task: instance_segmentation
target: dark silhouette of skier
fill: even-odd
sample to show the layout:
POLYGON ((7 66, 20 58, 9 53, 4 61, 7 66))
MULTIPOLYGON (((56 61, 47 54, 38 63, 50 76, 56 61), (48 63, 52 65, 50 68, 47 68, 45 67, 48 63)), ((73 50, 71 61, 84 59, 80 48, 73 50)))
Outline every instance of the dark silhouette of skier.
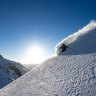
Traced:
POLYGON ((63 45, 59 48, 62 49, 62 52, 66 51, 67 48, 70 48, 64 44, 61 44, 63 45))

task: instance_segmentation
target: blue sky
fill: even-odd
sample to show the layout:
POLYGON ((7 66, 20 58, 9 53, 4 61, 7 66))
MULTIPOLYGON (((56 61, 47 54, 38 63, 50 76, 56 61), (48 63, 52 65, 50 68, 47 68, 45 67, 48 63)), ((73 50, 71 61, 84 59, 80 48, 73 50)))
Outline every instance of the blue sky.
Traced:
POLYGON ((64 38, 69 35, 77 31, 88 23, 93 19, 96 19, 96 0, 0 0, 0 54, 5 55, 3 56, 9 59, 19 61, 24 55, 24 53, 27 48, 30 44, 35 44, 33 43, 38 42, 38 44, 43 46, 45 51, 46 51, 47 56, 49 56, 54 53, 54 49, 55 45, 59 42, 64 38))

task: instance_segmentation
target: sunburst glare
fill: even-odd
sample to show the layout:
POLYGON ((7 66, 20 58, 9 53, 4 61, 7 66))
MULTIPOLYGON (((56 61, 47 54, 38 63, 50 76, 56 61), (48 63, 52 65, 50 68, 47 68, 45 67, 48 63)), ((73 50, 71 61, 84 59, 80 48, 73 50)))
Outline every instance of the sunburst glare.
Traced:
POLYGON ((46 56, 44 50, 45 49, 37 44, 35 44, 33 45, 28 47, 26 51, 26 55, 24 60, 23 58, 23 62, 28 63, 26 64, 30 63, 33 64, 37 64, 41 63, 45 60, 46 56))

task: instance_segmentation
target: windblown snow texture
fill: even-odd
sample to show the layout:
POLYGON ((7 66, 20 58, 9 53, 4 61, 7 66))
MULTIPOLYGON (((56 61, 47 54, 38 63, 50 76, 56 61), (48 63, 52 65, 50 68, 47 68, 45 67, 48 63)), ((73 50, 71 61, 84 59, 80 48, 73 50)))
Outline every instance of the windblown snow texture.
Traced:
MULTIPOLYGON (((95 51, 96 47, 96 23, 94 22, 92 22, 84 28, 82 29, 86 35, 84 33, 82 36, 83 38, 76 41, 73 41, 77 43, 71 46, 68 50, 62 53, 62 55, 58 55, 51 58, 47 60, 43 63, 42 64, 35 67, 30 71, 24 75, 7 86, 1 89, 0 92, 0 96, 96 96, 96 49, 95 51), (83 50, 82 48, 85 48, 83 49, 86 51, 81 51, 83 50), (76 50, 76 49, 78 50, 78 55, 76 50), (90 52, 89 48, 90 49, 92 50, 90 52), (89 50, 86 50, 84 49, 88 49, 89 50), (91 25, 90 26, 90 27, 87 26, 91 25), (83 46, 84 44, 86 45, 84 46, 83 46), (80 47, 81 45, 82 45, 82 47, 80 47), (88 27, 89 29, 86 28, 88 27), (87 30, 84 30, 85 29, 87 30)), ((70 43, 65 43, 70 45, 72 44, 70 43)), ((69 35, 68 39, 70 37, 69 35)))
POLYGON ((19 79, 13 82, 4 88, 0 90, 0 96, 96 96, 96 52, 95 54, 79 55, 69 55, 63 56, 63 55, 55 57, 50 59, 40 66, 36 67, 32 70, 23 76, 19 79))

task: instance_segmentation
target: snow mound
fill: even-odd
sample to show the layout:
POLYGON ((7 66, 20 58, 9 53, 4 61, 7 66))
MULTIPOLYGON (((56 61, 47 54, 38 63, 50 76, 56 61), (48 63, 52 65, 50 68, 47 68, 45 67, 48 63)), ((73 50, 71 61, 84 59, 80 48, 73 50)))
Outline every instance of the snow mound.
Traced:
MULTIPOLYGON (((94 21, 90 23, 86 26, 77 32, 69 36, 63 40, 57 45, 55 49, 56 49, 56 54, 58 54, 58 55, 63 53, 65 51, 62 51, 62 45, 64 44, 70 48, 70 47, 74 47, 75 49, 75 51, 77 47, 75 48, 75 45, 79 43, 77 42, 81 43, 79 42, 81 41, 85 41, 87 42, 83 42, 80 44, 84 44, 79 46, 84 47, 83 50, 86 48, 88 51, 88 53, 90 49, 88 50, 87 48, 91 47, 91 49, 92 51, 92 47, 95 47, 89 44, 87 45, 90 45, 85 47, 86 46, 82 46, 87 44, 86 43, 92 43, 93 44, 94 43, 95 45, 96 38, 93 38, 93 36, 96 36, 96 21, 94 21), (82 40, 85 39, 87 40, 82 40), (90 40, 93 39, 95 40, 90 40)), ((78 45, 77 45, 79 49, 80 49, 78 45)), ((85 51, 82 52, 87 52, 85 51)), ((80 54, 79 52, 78 54, 80 54)))

